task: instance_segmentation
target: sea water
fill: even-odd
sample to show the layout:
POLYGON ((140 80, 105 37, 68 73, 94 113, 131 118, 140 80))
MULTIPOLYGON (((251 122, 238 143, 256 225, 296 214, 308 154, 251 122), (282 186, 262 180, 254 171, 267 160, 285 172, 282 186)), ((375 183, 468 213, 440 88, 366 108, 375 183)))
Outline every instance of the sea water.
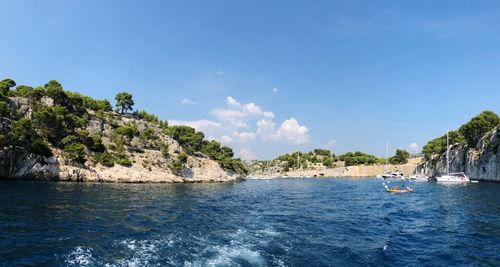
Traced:
POLYGON ((447 186, 434 183, 404 183, 414 189, 414 193, 394 194, 385 192, 381 181, 374 179, 295 179, 251 180, 234 183, 202 184, 119 184, 0 181, 0 266, 28 265, 47 266, 348 266, 500 266, 500 184, 486 183, 447 186))

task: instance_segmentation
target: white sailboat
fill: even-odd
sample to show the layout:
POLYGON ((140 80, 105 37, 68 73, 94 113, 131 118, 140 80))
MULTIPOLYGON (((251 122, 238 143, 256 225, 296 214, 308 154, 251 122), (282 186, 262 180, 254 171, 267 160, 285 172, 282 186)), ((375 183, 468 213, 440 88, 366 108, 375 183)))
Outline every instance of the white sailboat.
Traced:
POLYGON ((450 149, 449 142, 449 131, 447 131, 447 150, 446 159, 447 163, 446 168, 446 175, 441 175, 443 176, 436 177, 437 182, 440 183, 464 183, 471 182, 469 178, 466 174, 462 172, 454 173, 450 173, 449 150, 450 149))

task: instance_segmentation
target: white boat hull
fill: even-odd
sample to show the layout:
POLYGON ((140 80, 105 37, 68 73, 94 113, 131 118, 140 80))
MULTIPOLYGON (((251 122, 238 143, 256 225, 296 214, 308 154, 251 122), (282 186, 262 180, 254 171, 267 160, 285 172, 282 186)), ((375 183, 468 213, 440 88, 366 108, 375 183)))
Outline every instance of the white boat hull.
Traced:
POLYGON ((470 182, 470 179, 466 176, 465 175, 460 177, 458 176, 446 175, 442 175, 444 176, 437 177, 436 179, 438 183, 465 183, 470 182))

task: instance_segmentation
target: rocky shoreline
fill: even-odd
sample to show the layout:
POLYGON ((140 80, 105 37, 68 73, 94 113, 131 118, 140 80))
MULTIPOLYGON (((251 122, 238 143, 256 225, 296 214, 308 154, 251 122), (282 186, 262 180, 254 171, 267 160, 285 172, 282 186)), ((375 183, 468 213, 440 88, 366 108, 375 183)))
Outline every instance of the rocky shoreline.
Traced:
POLYGON ((241 181, 245 177, 241 175, 228 173, 220 168, 218 164, 208 159, 189 159, 188 164, 194 167, 185 170, 179 175, 175 175, 170 171, 157 167, 150 170, 142 168, 142 166, 134 165, 129 167, 117 165, 112 167, 96 166, 92 167, 88 166, 79 166, 64 164, 64 158, 55 156, 46 158, 42 156, 19 152, 11 152, 4 153, 0 153, 0 179, 21 180, 56 181, 81 182, 98 182, 121 183, 189 183, 241 181))

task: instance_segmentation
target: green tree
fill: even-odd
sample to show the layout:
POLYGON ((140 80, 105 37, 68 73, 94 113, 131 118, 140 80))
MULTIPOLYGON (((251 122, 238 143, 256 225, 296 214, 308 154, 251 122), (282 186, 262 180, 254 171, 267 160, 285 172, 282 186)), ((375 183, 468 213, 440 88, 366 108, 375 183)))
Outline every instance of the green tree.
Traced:
POLYGON ((478 142, 484 134, 496 127, 500 124, 500 119, 497 114, 491 111, 484 111, 478 115, 473 118, 467 123, 461 126, 458 131, 464 136, 466 140, 469 147, 476 147, 478 142))
POLYGON ((134 102, 130 93, 125 92, 121 92, 116 95, 115 100, 117 101, 116 106, 120 111, 122 114, 131 110, 134 105, 134 102))
POLYGON ((190 155, 194 154, 194 152, 202 150, 204 142, 204 134, 200 132, 196 132, 194 128, 187 126, 171 126, 166 129, 166 134, 170 135, 174 139, 179 142, 179 143, 184 149, 190 155))
POLYGON ((68 106, 69 100, 69 99, 62 86, 60 83, 54 80, 51 80, 44 85, 44 87, 46 91, 46 95, 52 98, 53 99, 55 104, 58 105, 64 106, 68 106))
POLYGON ((186 153, 182 152, 178 155, 178 159, 181 163, 185 164, 186 162, 187 164, 188 156, 186 153))
POLYGON ((10 111, 10 107, 4 100, 0 99, 0 117, 7 117, 9 115, 10 111))
POLYGON ((405 164, 407 163, 410 156, 410 153, 405 150, 401 149, 397 149, 395 155, 389 159, 389 162, 392 164, 405 164))
POLYGON ((64 154, 64 155, 67 159, 81 163, 85 163, 85 155, 84 150, 85 152, 85 147, 83 144, 79 143, 70 143, 66 145, 65 145, 63 150, 64 154))
POLYGON ((97 161, 103 165, 104 166, 109 167, 113 167, 115 164, 115 160, 113 156, 107 152, 106 151, 102 153, 99 153, 97 156, 97 161))
POLYGON ((26 118, 22 118, 13 122, 11 125, 10 130, 8 134, 8 139, 11 144, 15 146, 22 147, 30 147, 32 141, 36 139, 36 133, 33 128, 30 119, 26 118))
POLYGON ((7 95, 10 89, 11 88, 15 86, 16 86, 16 84, 14 80, 10 79, 5 79, 1 81, 0 82, 0 97, 3 97, 7 95))
POLYGON ((160 150, 164 158, 168 158, 169 156, 169 147, 168 143, 162 142, 160 144, 160 150))
POLYGON ((314 149, 314 151, 313 151, 315 155, 329 157, 331 156, 331 154, 330 150, 317 148, 318 149, 314 149))
POLYGON ((329 168, 332 168, 333 166, 333 158, 329 157, 325 157, 323 161, 323 165, 329 168))

